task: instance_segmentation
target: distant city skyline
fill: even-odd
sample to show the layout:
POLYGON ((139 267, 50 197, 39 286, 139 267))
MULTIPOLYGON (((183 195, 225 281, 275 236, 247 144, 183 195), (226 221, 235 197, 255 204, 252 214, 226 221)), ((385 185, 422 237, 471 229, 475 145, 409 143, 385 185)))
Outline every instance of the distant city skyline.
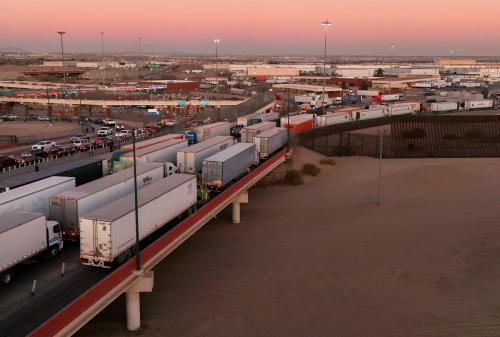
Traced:
POLYGON ((104 48, 106 52, 121 51, 137 51, 140 37, 143 51, 203 54, 214 53, 214 38, 220 39, 219 55, 261 54, 321 55, 323 34, 322 20, 328 19, 333 22, 328 33, 328 55, 362 55, 391 56, 391 43, 395 44, 393 56, 500 56, 500 22, 497 17, 500 12, 500 1, 496 0, 408 0, 404 1, 388 0, 353 0, 347 3, 330 0, 311 0, 307 1, 283 0, 245 2, 221 0, 206 1, 192 0, 188 6, 182 2, 120 0, 121 2, 88 0, 84 2, 53 0, 49 4, 35 0, 21 0, 3 3, 0 13, 0 48, 10 47, 36 51, 58 51, 60 47, 57 31, 66 31, 64 38, 65 52, 101 52, 101 32, 104 32, 104 48))

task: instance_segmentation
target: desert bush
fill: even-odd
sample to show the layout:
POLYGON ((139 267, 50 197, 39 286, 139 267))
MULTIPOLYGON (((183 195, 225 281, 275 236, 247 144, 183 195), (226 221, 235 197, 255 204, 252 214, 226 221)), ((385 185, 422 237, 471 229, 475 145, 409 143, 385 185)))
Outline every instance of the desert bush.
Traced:
POLYGON ((332 158, 323 158, 325 159, 321 159, 319 163, 321 164, 319 165, 329 165, 334 166, 336 165, 336 161, 332 158))
POLYGON ((303 184, 303 177, 301 172, 297 170, 291 169, 286 172, 284 177, 282 183, 286 185, 290 185, 294 186, 303 184))
POLYGON ((306 175, 313 176, 317 176, 321 171, 321 169, 316 166, 312 164, 304 164, 302 169, 302 173, 306 175))

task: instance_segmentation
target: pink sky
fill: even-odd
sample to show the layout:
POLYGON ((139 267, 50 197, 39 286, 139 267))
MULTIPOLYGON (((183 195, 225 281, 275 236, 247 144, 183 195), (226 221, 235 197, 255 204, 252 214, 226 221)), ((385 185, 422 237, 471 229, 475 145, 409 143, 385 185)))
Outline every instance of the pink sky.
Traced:
POLYGON ((2 1, 0 8, 0 47, 14 47, 39 50, 59 50, 57 30, 67 31, 64 48, 68 51, 97 51, 101 48, 99 32, 104 31, 106 50, 134 50, 137 38, 142 37, 144 50, 159 51, 212 53, 213 48, 213 37, 221 38, 220 52, 228 54, 247 53, 322 54, 322 28, 319 23, 327 17, 334 23, 329 32, 329 54, 369 54, 388 55, 390 43, 395 42, 395 55, 447 55, 452 48, 456 55, 500 55, 500 0, 305 0, 255 0, 249 1, 227 0, 202 0, 180 1, 156 0, 88 0, 84 1, 52 0, 18 0, 14 1, 2 1))

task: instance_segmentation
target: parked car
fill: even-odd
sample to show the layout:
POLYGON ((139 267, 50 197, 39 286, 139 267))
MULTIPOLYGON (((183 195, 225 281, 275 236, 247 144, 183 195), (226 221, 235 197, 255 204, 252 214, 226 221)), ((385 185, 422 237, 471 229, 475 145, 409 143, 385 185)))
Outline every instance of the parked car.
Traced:
POLYGON ((14 121, 18 119, 18 116, 16 115, 11 114, 7 114, 7 115, 2 116, 2 120, 5 121, 14 121))
POLYGON ((31 154, 23 154, 15 158, 16 161, 19 166, 24 165, 26 165, 34 163, 40 160, 40 158, 35 156, 31 154))
POLYGON ((101 127, 98 131, 97 135, 99 136, 97 137, 105 137, 109 136, 113 134, 113 129, 110 127, 101 127))
POLYGON ((82 138, 79 138, 72 140, 72 145, 79 151, 86 151, 90 149, 90 146, 91 144, 89 139, 82 138))
POLYGON ((107 137, 100 137, 102 138, 97 138, 91 143, 96 147, 106 147, 112 144, 114 144, 114 139, 107 137))
POLYGON ((32 149, 35 150, 41 150, 45 152, 49 152, 52 148, 56 146, 56 143, 52 141, 39 141, 38 143, 32 146, 32 149))
MULTIPOLYGON (((42 150, 38 149, 32 149, 28 151, 28 154, 30 154, 37 157, 41 159, 41 158, 45 158, 49 156, 49 152, 46 152, 42 150)), ((51 151, 55 148, 54 146, 51 151)))
POLYGON ((147 135, 143 128, 139 129, 136 129, 135 132, 135 138, 138 139, 142 139, 146 137, 147 135))
POLYGON ((149 135, 153 135, 157 132, 157 128, 151 126, 147 126, 144 128, 144 132, 148 134, 149 135))
POLYGON ((130 130, 121 130, 120 132, 116 132, 115 135, 117 137, 119 137, 125 139, 130 138, 132 135, 132 131, 130 130))
POLYGON ((173 119, 162 119, 158 124, 159 126, 172 127, 176 126, 176 121, 173 119))
POLYGON ((50 118, 47 116, 38 116, 37 119, 39 121, 50 121, 50 118))
POLYGON ((90 135, 89 135, 85 133, 81 133, 77 134, 71 137, 70 140, 71 142, 76 141, 80 139, 83 139, 90 140, 90 135))
POLYGON ((9 156, 5 155, 0 155, 0 168, 5 168, 11 166, 15 166, 17 163, 17 161, 13 158, 9 156))
POLYGON ((116 121, 110 118, 107 118, 103 120, 103 124, 110 127, 114 127, 116 125, 116 121))

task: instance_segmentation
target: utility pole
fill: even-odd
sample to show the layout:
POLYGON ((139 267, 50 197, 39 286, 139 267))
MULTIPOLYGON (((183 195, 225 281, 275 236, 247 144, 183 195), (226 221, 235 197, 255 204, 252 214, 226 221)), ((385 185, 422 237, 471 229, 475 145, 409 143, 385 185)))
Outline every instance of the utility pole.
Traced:
POLYGON ((218 81, 218 46, 220 42, 220 40, 218 39, 214 39, 215 49, 215 72, 216 88, 217 91, 218 81))
MULTIPOLYGON (((64 70, 64 52, 63 39, 63 35, 67 32, 61 31, 56 32, 60 35, 61 53, 61 57, 63 72, 64 70)), ((66 83, 66 73, 63 73, 64 83, 65 85, 66 83)))
POLYGON ((141 269, 140 251, 139 228, 138 204, 138 194, 137 179, 136 156, 136 142, 135 138, 136 138, 137 129, 133 127, 132 132, 133 158, 134 185, 134 198, 135 216, 136 238, 135 251, 136 271, 140 271, 141 269))
POLYGON ((321 23, 321 24, 324 28, 324 45, 323 66, 323 84, 322 105, 322 114, 325 114, 325 107, 324 109, 325 103, 325 96, 326 76, 326 60, 327 40, 327 33, 328 27, 332 25, 331 21, 326 20, 321 23))
POLYGON ((103 65, 103 75, 102 79, 103 85, 105 81, 105 77, 106 67, 104 60, 104 32, 100 32, 101 40, 101 61, 103 65))
POLYGON ((139 74, 139 78, 141 78, 141 72, 142 54, 142 37, 139 37, 138 40, 138 47, 139 53, 138 60, 139 74))

